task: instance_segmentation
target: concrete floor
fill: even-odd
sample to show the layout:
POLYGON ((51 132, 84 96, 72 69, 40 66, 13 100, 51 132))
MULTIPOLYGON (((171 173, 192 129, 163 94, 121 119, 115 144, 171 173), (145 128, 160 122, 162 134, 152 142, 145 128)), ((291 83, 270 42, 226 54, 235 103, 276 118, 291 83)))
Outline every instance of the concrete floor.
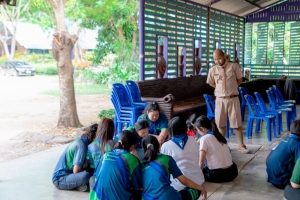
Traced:
MULTIPOLYGON (((84 193, 75 191, 60 191, 53 186, 51 180, 54 168, 61 154, 67 145, 64 145, 26 156, 7 162, 1 163, 0 172, 0 200, 10 200, 14 199, 31 200, 61 200, 68 199, 77 200, 88 199, 88 193, 84 193)), ((275 188, 270 184, 266 182, 267 178, 265 160, 272 148, 276 146, 287 135, 286 133, 277 138, 273 138, 272 142, 268 142, 264 124, 263 123, 261 133, 257 134, 253 133, 252 139, 245 139, 245 143, 248 144, 248 148, 251 150, 251 154, 242 154, 236 150, 236 137, 230 134, 229 145, 232 150, 233 160, 238 166, 240 172, 238 176, 233 182, 220 184, 208 183, 204 183, 204 187, 208 192, 208 196, 210 200, 265 200, 283 200, 283 191, 275 188)), ((283 127, 286 128, 284 115, 283 120, 284 124, 283 127)), ((300 107, 296 108, 299 114, 300 107)), ((243 126, 246 127, 246 119, 243 126)))

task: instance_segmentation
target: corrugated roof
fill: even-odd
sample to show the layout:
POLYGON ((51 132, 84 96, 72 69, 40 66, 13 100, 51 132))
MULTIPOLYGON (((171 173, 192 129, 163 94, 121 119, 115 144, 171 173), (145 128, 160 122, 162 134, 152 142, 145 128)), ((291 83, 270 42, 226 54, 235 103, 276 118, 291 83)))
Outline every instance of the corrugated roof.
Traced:
POLYGON ((212 3, 212 8, 213 8, 235 15, 240 16, 242 17, 266 7, 278 2, 284 2, 284 0, 183 0, 181 1, 188 2, 193 2, 204 5, 210 5, 211 1, 212 3))

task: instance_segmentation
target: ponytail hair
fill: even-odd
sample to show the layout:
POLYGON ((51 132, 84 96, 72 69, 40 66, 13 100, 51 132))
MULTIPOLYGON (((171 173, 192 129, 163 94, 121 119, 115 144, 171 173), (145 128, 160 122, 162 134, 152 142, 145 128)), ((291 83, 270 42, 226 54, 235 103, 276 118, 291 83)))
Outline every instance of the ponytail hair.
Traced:
POLYGON ((144 152, 144 162, 145 164, 149 163, 153 161, 157 158, 159 152, 159 148, 160 146, 158 141, 156 137, 152 135, 147 135, 142 141, 142 145, 144 152))
POLYGON ((187 128, 191 131, 193 130, 194 126, 193 125, 198 117, 201 115, 197 113, 193 113, 186 121, 187 128))
POLYGON ((199 129, 201 127, 205 128, 209 130, 212 130, 213 135, 215 136, 219 143, 220 142, 222 144, 227 144, 227 141, 219 131, 217 127, 217 126, 214 121, 208 119, 206 116, 202 115, 196 119, 195 126, 199 129))
POLYGON ((219 142, 223 144, 227 144, 227 141, 221 133, 220 133, 218 128, 217 127, 217 126, 214 121, 211 121, 211 125, 213 134, 219 142))
POLYGON ((131 146, 136 144, 137 142, 137 137, 136 133, 126 130, 125 130, 121 132, 118 142, 115 144, 114 149, 120 149, 129 150, 131 146))

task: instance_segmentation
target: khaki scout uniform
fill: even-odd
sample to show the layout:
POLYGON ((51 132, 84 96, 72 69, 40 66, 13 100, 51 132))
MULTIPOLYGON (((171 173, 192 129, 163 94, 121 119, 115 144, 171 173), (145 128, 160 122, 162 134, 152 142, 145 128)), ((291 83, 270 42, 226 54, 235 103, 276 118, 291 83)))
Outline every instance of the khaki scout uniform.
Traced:
POLYGON ((228 63, 225 68, 226 79, 225 80, 225 93, 222 92, 222 81, 221 70, 216 66, 212 67, 209 71, 207 78, 207 84, 216 84, 215 92, 216 100, 215 105, 216 103, 215 114, 215 121, 218 127, 222 128, 226 126, 227 116, 229 117, 230 127, 235 128, 242 126, 241 112, 240 108, 240 104, 238 96, 239 95, 238 88, 237 80, 243 77, 243 75, 237 63, 228 63))

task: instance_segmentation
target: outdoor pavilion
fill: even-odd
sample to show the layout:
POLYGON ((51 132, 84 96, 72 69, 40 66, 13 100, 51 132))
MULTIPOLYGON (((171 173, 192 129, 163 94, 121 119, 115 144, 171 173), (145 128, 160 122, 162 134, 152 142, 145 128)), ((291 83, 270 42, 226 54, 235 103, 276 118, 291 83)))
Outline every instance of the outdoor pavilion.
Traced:
POLYGON ((214 49, 221 48, 226 54, 230 55, 230 60, 239 62, 242 69, 251 69, 251 78, 278 78, 284 74, 291 78, 300 78, 300 72, 299 68, 300 64, 300 24, 299 19, 300 15, 300 0, 205 0, 140 0, 140 80, 157 79, 158 77, 157 69, 158 63, 157 55, 158 51, 157 45, 163 45, 163 56, 167 64, 167 68, 164 74, 163 78, 172 78, 179 77, 178 65, 181 64, 178 58, 180 54, 184 56, 182 64, 184 63, 183 76, 194 75, 206 75, 209 67, 214 65, 212 55, 214 49), (199 48, 199 52, 198 56, 201 62, 201 70, 199 74, 195 74, 195 48, 199 48))

